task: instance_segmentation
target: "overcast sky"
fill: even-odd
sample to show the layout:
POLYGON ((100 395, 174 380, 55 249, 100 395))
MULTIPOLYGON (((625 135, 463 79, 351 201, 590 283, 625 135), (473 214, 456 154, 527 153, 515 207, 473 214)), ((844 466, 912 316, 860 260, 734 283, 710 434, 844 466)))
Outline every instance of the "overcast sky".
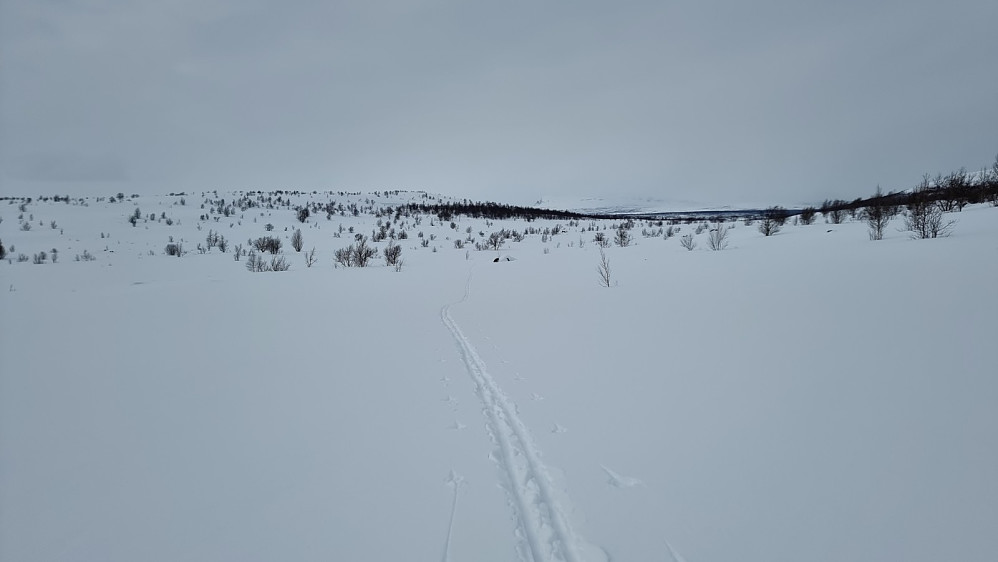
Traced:
POLYGON ((890 190, 911 187, 923 174, 989 166, 998 152, 998 5, 995 0, 556 1, 330 0, 0 0, 0 194, 72 194, 95 188, 101 193, 228 189, 419 189, 463 197, 524 202, 552 196, 630 195, 715 204, 764 203, 794 204, 867 195, 879 184, 890 190))

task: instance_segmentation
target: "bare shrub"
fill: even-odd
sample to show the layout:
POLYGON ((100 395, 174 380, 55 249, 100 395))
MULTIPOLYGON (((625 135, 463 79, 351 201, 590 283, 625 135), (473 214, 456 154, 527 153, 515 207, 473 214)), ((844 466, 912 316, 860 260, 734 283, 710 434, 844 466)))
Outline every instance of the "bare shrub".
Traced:
POLYGON ((614 241, 617 245, 621 247, 628 247, 632 239, 630 233, 623 225, 617 229, 614 237, 614 241))
POLYGON ((921 239, 944 237, 950 234, 955 221, 945 221, 943 209, 939 202, 931 200, 932 188, 928 175, 924 175, 921 183, 914 190, 908 201, 905 216, 905 229, 911 233, 912 238, 921 239))
POLYGON ((257 238, 253 243, 253 247, 262 252, 268 252, 275 255, 280 251, 282 244, 281 240, 278 238, 270 236, 257 238))
POLYGON ((292 247, 296 252, 300 252, 303 246, 303 237, 300 229, 296 229, 291 238, 291 243, 292 247))
POLYGON ((695 240, 693 234, 687 234, 680 237, 680 242, 681 246, 689 251, 693 251, 697 245, 695 240))
POLYGON ((609 261, 605 253, 604 247, 600 246, 599 249, 600 259, 597 268, 600 284, 608 288, 611 286, 611 271, 609 261))
POLYGON ((596 232, 593 240, 596 245, 601 248, 606 248, 610 243, 606 236, 605 232, 596 232))
POLYGON ((816 218, 817 210, 813 207, 805 207, 798 216, 800 225, 811 225, 816 218))
POLYGON ((245 264, 246 270, 253 272, 263 272, 268 271, 268 265, 265 260, 258 255, 255 251, 250 251, 245 264))
POLYGON ((352 244, 346 248, 339 249, 334 252, 334 259, 335 263, 344 267, 349 267, 353 266, 353 258, 354 248, 352 244))
POLYGON ((890 220, 897 211, 892 204, 885 203, 883 199, 883 194, 879 186, 876 191, 868 206, 863 209, 862 214, 862 218, 867 224, 870 239, 875 241, 883 239, 884 232, 890 220))
POLYGON ((357 243, 353 250, 352 262, 357 267, 366 267, 370 261, 377 253, 377 249, 367 245, 367 237, 358 234, 356 238, 357 243))
POLYGON ((776 206, 768 209, 764 212, 757 228, 765 236, 770 236, 779 232, 787 219, 786 210, 781 207, 776 206))
POLYGON ((949 236, 956 221, 952 220, 946 221, 941 207, 935 202, 923 201, 913 202, 908 204, 908 209, 905 215, 905 229, 911 233, 912 238, 923 239, 949 236))
POLYGON ((309 251, 304 254, 305 258, 306 265, 309 269, 317 261, 315 248, 314 247, 309 251))
POLYGON ((708 235, 708 245, 711 250, 718 251, 726 249, 728 245, 728 240, 729 228, 720 224, 714 229, 712 229, 708 235))
POLYGON ((291 266, 283 254, 279 254, 281 255, 273 256, 268 266, 270 271, 277 271, 277 272, 289 270, 291 266))
POLYGON ((392 241, 389 241, 388 246, 384 248, 383 253, 385 260, 386 266, 397 266, 401 255, 402 247, 392 241))
POLYGON ((493 250, 497 251, 501 249, 505 241, 505 237, 499 232, 494 232, 489 235, 487 242, 487 246, 493 250))
POLYGON ((168 243, 165 248, 165 252, 168 256, 172 256, 181 257, 183 253, 182 246, 180 243, 168 243))

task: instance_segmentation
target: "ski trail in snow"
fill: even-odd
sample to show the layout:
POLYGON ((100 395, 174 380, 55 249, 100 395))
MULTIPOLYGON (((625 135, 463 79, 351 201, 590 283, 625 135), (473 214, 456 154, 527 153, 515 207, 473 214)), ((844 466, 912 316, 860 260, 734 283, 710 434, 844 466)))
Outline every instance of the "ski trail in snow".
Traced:
MULTIPOLYGON (((451 305, 445 305, 441 310, 441 319, 453 336, 469 375, 476 385, 476 392, 484 405, 490 432, 499 448, 495 456, 504 471, 508 484, 507 492, 514 508, 519 531, 525 540, 531 562, 561 561, 566 562, 581 562, 576 538, 552 492, 547 469, 540 459, 540 454, 522 420, 518 417, 516 408, 489 374, 485 364, 450 314, 451 305)), ((459 303, 466 301, 470 297, 471 277, 469 273, 464 295, 459 303)))
POLYGON ((601 467, 607 474, 609 478, 608 483, 613 486, 619 488, 640 486, 644 486, 644 483, 640 479, 620 475, 602 464, 601 467))
POLYGON ((665 543, 671 557, 674 562, 686 562, 686 560, 681 556, 676 551, 666 539, 665 543))
POLYGON ((442 562, 449 562, 450 558, 451 538, 453 534, 454 523, 456 514, 458 499, 459 489, 464 482, 464 478, 452 470, 446 483, 454 487, 452 506, 446 537, 442 562))

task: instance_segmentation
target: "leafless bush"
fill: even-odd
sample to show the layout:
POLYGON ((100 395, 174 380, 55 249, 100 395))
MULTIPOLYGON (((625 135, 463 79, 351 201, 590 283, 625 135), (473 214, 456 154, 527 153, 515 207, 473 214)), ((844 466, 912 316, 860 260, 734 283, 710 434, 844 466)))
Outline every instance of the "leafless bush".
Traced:
POLYGON ((884 232, 890 220, 896 213, 895 207, 891 204, 884 203, 883 196, 879 186, 878 186, 874 196, 868 206, 863 209, 862 213, 862 217, 867 224, 870 239, 875 241, 883 239, 884 232))
POLYGON ((172 256, 181 257, 183 253, 182 246, 180 243, 168 243, 165 248, 165 252, 168 256, 172 256))
POLYGON ((269 265, 269 270, 278 272, 283 271, 289 270, 291 266, 282 253, 281 255, 273 256, 269 265))
POLYGON ((757 229, 767 237, 779 232, 782 229, 777 218, 771 215, 767 211, 760 220, 757 229))
POLYGON ((356 239, 357 243, 353 250, 353 254, 352 261, 356 267, 366 267, 371 259, 377 254, 377 249, 367 245, 367 238, 358 234, 356 239))
POLYGON ((604 249, 601 245, 599 248, 600 259, 597 268, 600 284, 608 288, 611 286, 611 273, 610 264, 604 249))
POLYGON ((499 232, 494 232, 489 235, 487 240, 487 244, 489 248, 496 251, 500 250, 503 245, 505 241, 505 237, 499 232))
POLYGON ((807 207, 803 209, 799 215, 799 221, 801 225, 812 225, 816 217, 817 210, 813 207, 807 207))
POLYGON ((281 240, 275 237, 269 236, 257 238, 253 243, 253 247, 262 252, 268 252, 275 255, 280 251, 282 244, 281 240))
POLYGON ((949 236, 956 221, 952 220, 945 220, 943 209, 935 202, 921 201, 909 203, 905 218, 905 229, 911 233, 912 238, 923 239, 949 236))
POLYGON ((292 247, 296 252, 300 252, 303 246, 303 238, 302 233, 300 229, 296 229, 291 238, 291 243, 292 247))
POLYGON ((346 248, 339 249, 334 252, 334 257, 335 263, 344 267, 351 267, 353 264, 353 258, 354 248, 352 244, 346 248))
POLYGON ((687 234, 679 238, 681 246, 689 251, 693 251, 696 247, 696 242, 694 238, 693 234, 687 234))
POLYGON ((711 250, 718 251, 726 249, 728 245, 728 238, 729 228, 720 224, 714 229, 712 229, 708 235, 708 245, 711 250))
POLYGON ((779 206, 769 207, 764 213, 757 229, 765 236, 770 236, 779 232, 786 221, 789 215, 787 210, 779 206))
POLYGON ((609 241, 606 236, 605 232, 596 232, 594 236, 594 242, 597 246, 601 248, 605 248, 609 246, 609 241))
POLYGON ((401 246, 389 240, 388 246, 384 248, 383 252, 386 265, 389 266, 395 266, 398 264, 402 250, 401 246))
POLYGON ((315 248, 314 247, 310 251, 305 252, 305 258, 306 266, 309 268, 317 261, 315 248))
POLYGON ((246 270, 253 272, 263 272, 268 271, 268 265, 265 260, 258 255, 255 251, 250 251, 245 264, 246 270))
POLYGON ((629 230, 622 225, 617 230, 614 237, 614 241, 618 246, 623 247, 628 247, 632 239, 629 230))

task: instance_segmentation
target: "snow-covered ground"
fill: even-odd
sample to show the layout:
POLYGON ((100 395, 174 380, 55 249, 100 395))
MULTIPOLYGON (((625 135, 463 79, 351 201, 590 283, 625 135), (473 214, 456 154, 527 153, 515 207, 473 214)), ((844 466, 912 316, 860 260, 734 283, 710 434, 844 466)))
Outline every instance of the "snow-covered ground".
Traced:
MULTIPOLYGON (((613 236, 611 221, 498 221, 399 217, 404 267, 333 268, 333 252, 392 216, 317 214, 301 225, 290 207, 252 208, 215 220, 201 194, 187 195, 185 206, 174 196, 64 202, 0 202, 0 239, 11 254, 0 271, 0 560, 99 560, 788 561, 991 561, 998 548, 998 383, 994 346, 998 338, 998 208, 974 206, 949 216, 958 221, 950 238, 912 241, 894 220, 884 241, 870 242, 862 222, 787 227, 770 238, 739 221, 724 251, 708 251, 705 230, 690 253, 678 241, 697 225, 681 225, 673 238, 654 236, 659 226, 636 223, 632 246, 607 248, 612 287, 600 287, 593 227, 613 236), (227 251, 197 252, 211 228, 238 245, 269 233, 283 238, 290 272, 251 273, 227 251), (500 252, 454 248, 454 238, 481 240, 499 229, 543 229, 559 224, 565 232, 508 241, 500 252), (309 269, 288 242, 296 226, 320 260, 309 269), (57 248, 58 263, 17 262, 17 258, 57 248), (164 255, 170 235, 189 253, 180 258, 164 255), (138 206, 143 216, 134 227, 126 220, 138 206), (86 249, 96 261, 74 261, 86 249)), ((402 193, 292 196, 291 207, 307 200, 358 203, 362 209, 436 199, 402 193)))

